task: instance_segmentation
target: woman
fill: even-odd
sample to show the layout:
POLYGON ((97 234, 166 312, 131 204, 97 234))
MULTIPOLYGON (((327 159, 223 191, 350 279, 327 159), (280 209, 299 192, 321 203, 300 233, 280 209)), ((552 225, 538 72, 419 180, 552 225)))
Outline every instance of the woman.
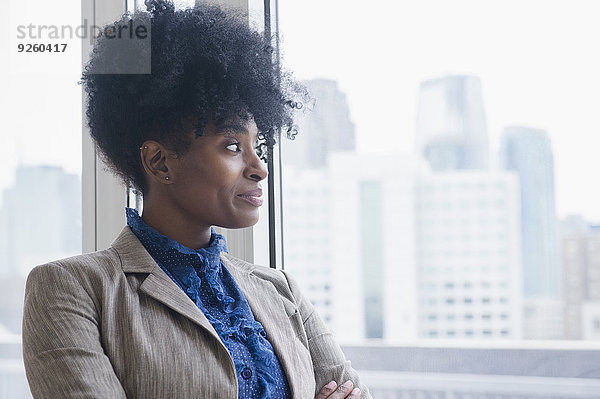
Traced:
MULTIPOLYGON (((99 39, 82 79, 89 98, 87 114, 92 136, 112 170, 144 196, 143 216, 127 208, 127 225, 109 249, 53 262, 35 268, 28 278, 24 310, 23 347, 26 371, 34 398, 85 397, 110 398, 367 398, 371 397, 308 300, 303 297, 292 277, 281 271, 253 265, 228 255, 225 240, 211 227, 240 228, 255 225, 262 200, 261 182, 268 174, 256 151, 258 139, 273 140, 273 129, 290 127, 292 107, 287 95, 302 94, 292 80, 274 71, 268 43, 244 24, 216 7, 203 6, 176 12, 172 3, 156 0, 148 3, 151 28, 151 74, 94 74, 115 57, 108 38, 99 39)), ((129 47, 135 57, 148 49, 129 47)), ((132 20, 144 20, 144 13, 135 13, 132 20)))

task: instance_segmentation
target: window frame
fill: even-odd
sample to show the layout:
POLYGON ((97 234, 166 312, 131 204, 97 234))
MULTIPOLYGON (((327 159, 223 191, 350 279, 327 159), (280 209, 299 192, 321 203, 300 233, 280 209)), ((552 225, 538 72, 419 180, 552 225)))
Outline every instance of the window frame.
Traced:
MULTIPOLYGON (((82 248, 83 253, 93 252, 108 247, 125 224, 124 210, 127 198, 127 192, 117 178, 109 172, 106 166, 102 161, 90 135, 90 131, 87 123, 86 112, 87 96, 82 87, 82 248)), ((127 0, 105 0, 96 2, 95 0, 82 0, 82 21, 92 21, 91 25, 100 26, 115 20, 127 10, 127 0)), ((93 45, 88 41, 82 40, 82 69, 87 64, 93 45)))

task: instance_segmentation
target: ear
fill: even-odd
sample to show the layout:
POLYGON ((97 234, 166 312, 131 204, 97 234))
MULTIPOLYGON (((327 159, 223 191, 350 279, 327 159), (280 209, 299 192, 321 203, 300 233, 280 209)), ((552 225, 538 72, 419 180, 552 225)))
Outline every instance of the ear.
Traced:
POLYGON ((174 152, 168 149, 163 145, 155 141, 149 140, 144 142, 140 148, 140 155, 141 161, 149 181, 155 181, 156 183, 169 185, 172 184, 172 177, 170 174, 169 163, 171 159, 174 159, 174 152))

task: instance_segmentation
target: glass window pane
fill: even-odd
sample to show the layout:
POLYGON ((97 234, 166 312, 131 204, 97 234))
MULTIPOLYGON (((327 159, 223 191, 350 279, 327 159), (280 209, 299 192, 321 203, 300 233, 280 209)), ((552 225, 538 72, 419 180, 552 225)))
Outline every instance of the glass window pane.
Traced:
MULTIPOLYGON (((401 372, 416 367, 411 361, 393 362, 392 353, 403 359, 399 346, 412 346, 425 364, 453 361, 425 350, 439 346, 460 348, 456 356, 469 364, 466 347, 552 349, 551 340, 592 352, 591 340, 598 340, 599 303, 600 191, 594 183, 600 160, 597 156, 600 100, 599 59, 593 53, 600 30, 593 16, 594 2, 485 2, 469 1, 373 2, 319 1, 279 2, 280 36, 284 63, 303 80, 315 100, 304 105, 296 140, 282 142, 285 263, 348 352, 364 354, 373 370, 390 370, 391 379, 402 380, 401 372), (374 358, 374 345, 388 350, 389 355, 374 358)), ((373 396, 419 397, 373 373, 373 396)), ((513 360, 494 364, 508 374, 527 375, 513 360)), ((546 369, 541 374, 552 387, 565 372, 546 369)), ((424 380, 414 386, 425 397, 449 397, 427 389, 424 380)), ((483 377, 470 388, 474 397, 486 397, 483 377)), ((553 395, 553 390, 515 392, 515 397, 553 395)), ((506 394, 499 379, 489 397, 506 394)), ((466 390, 445 388, 444 394, 466 395, 466 390)), ((582 359, 578 376, 589 375, 582 359)), ((581 389, 590 381, 571 381, 581 389)), ((545 351, 526 352, 534 358, 545 351)), ((485 375, 492 370, 470 370, 485 375)))
POLYGON ((10 29, 0 44, 3 61, 0 65, 0 104, 3 126, 0 136, 0 155, 4 165, 0 173, 0 302, 0 398, 19 398, 30 397, 21 360, 20 338, 24 285, 27 274, 36 265, 81 252, 81 137, 82 125, 80 73, 81 69, 81 42, 75 29, 81 25, 81 9, 79 1, 70 0, 58 7, 53 2, 9 2, 8 12, 3 14, 3 25, 10 29))

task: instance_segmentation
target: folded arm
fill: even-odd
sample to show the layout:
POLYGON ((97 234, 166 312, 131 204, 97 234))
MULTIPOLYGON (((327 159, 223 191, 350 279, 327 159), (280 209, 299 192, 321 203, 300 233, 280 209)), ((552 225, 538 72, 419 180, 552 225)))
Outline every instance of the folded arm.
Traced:
MULTIPOLYGON (((302 295, 296 281, 284 271, 285 276, 299 309, 307 336, 309 348, 315 374, 316 388, 315 396, 326 398, 325 392, 334 392, 338 386, 338 392, 352 392, 352 388, 360 388, 360 399, 372 399, 366 386, 361 383, 357 373, 352 367, 334 338, 333 334, 329 331, 309 300, 302 295), (331 390, 325 388, 330 381, 336 381, 336 386, 331 390), (347 380, 352 382, 351 389, 347 391, 347 387, 342 387, 347 380)), ((350 398, 355 396, 347 396, 350 398)))
POLYGON ((98 398, 126 398, 125 393, 114 371, 109 359, 105 354, 101 343, 99 310, 89 294, 69 271, 57 264, 46 264, 35 268, 29 275, 26 285, 23 324, 23 354, 26 372, 32 394, 36 398, 70 398, 75 397, 98 398))

